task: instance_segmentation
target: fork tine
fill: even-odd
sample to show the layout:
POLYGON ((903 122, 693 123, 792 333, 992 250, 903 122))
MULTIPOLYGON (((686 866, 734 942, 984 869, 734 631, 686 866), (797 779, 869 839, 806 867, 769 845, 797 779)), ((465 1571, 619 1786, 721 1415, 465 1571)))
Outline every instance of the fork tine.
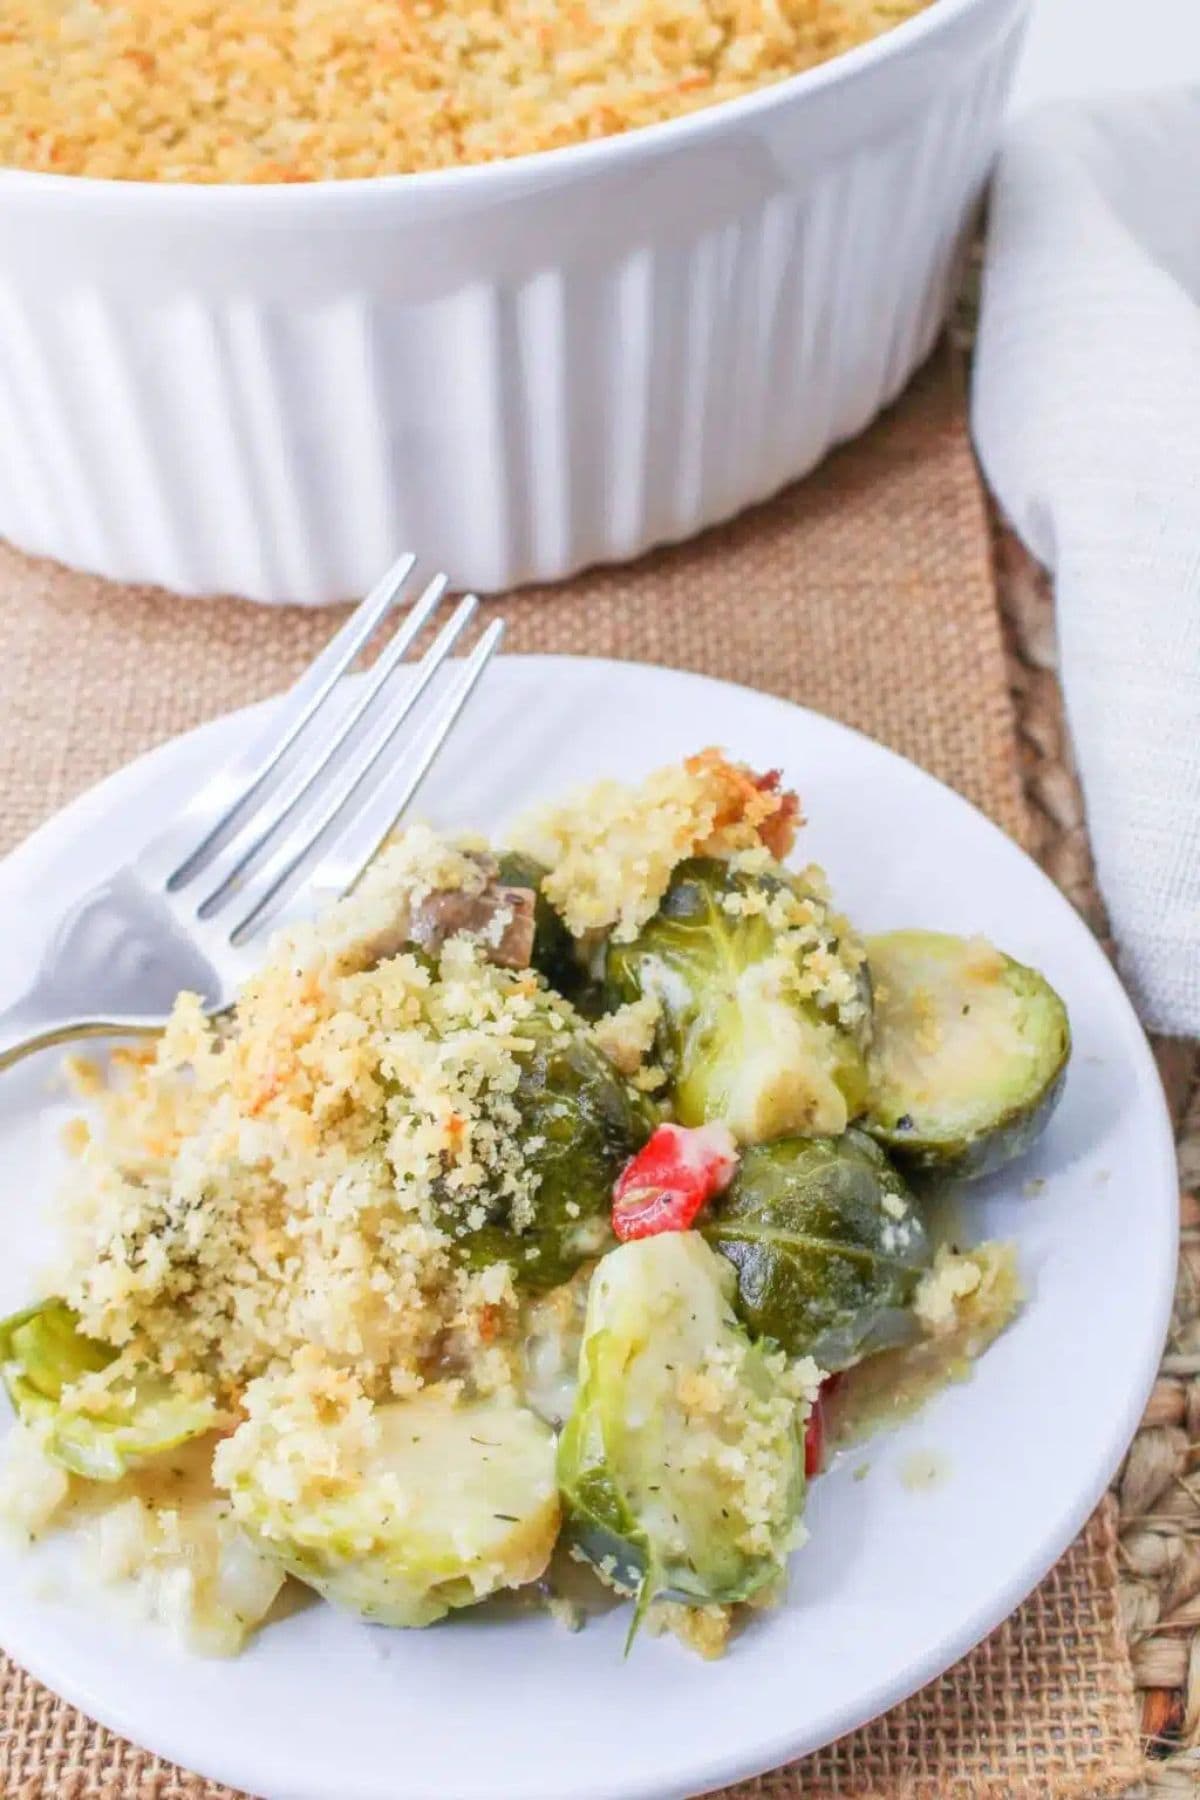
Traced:
POLYGON ((200 840, 165 877, 169 892, 184 886, 209 860, 217 844, 238 819, 323 704, 402 593, 417 561, 414 554, 405 553, 388 569, 323 650, 296 681, 273 715, 268 729, 245 754, 222 768, 193 796, 170 833, 173 839, 193 819, 204 832, 200 840), (219 808, 215 823, 206 823, 219 808))
POLYGON ((313 884, 336 894, 352 891, 415 795, 488 664, 504 637, 505 621, 497 619, 488 626, 443 695, 424 732, 400 766, 405 775, 398 792, 388 777, 381 781, 362 807, 356 810, 313 873, 313 884))
MULTIPOLYGON (((304 841, 296 848, 294 839, 284 840, 267 861, 236 889, 238 898, 247 902, 247 909, 230 933, 229 942, 240 945, 295 880, 396 734, 470 622, 478 605, 475 595, 464 597, 415 668, 399 665, 393 669, 384 689, 385 696, 405 673, 411 677, 392 714, 385 713, 374 729, 361 734, 339 766, 328 769, 324 786, 328 796, 311 822, 306 820, 304 841)), ((226 908, 230 897, 227 891, 222 901, 226 908)))
POLYGON ((353 736, 409 648, 439 606, 448 585, 448 577, 441 572, 431 580, 377 660, 363 684, 362 693, 331 737, 314 745, 310 755, 226 847, 212 870, 215 882, 197 909, 199 918, 206 919, 217 911, 227 889, 249 868, 308 797, 314 794, 336 755, 353 736))

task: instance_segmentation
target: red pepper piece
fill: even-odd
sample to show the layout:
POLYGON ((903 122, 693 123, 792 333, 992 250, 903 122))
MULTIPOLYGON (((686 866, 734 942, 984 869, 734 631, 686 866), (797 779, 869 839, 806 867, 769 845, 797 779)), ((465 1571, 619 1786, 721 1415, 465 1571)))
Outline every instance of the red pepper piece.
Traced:
POLYGON ((809 1479, 822 1473, 824 1467, 828 1426, 828 1403, 841 1380, 841 1374, 832 1374, 823 1382, 815 1400, 806 1425, 804 1444, 805 1464, 805 1476, 809 1479))
POLYGON ((612 1221, 616 1236, 623 1241, 690 1228, 703 1206, 729 1184, 738 1162, 735 1142, 727 1128, 718 1124, 692 1128, 666 1123, 657 1128, 641 1151, 626 1164, 614 1187, 612 1221))
POLYGON ((822 1396, 818 1394, 807 1421, 804 1442, 805 1476, 809 1480, 823 1471, 825 1446, 825 1420, 822 1396))

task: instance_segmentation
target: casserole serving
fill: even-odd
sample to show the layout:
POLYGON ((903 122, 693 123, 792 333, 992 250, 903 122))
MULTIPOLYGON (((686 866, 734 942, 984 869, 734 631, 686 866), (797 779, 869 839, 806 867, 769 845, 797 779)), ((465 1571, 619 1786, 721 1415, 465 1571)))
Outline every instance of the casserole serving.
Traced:
POLYGON ((827 1447, 913 1409, 971 1369, 1023 1304, 1015 1244, 991 1241, 962 1252, 938 1228, 927 1182, 910 1187, 904 1169, 969 1181, 1033 1147, 1058 1107, 1071 1048, 1067 1012, 1046 978, 979 938, 909 929, 860 938, 817 865, 788 866, 802 820, 796 791, 710 747, 627 785, 606 777, 516 821, 507 848, 415 823, 392 838, 352 894, 276 941, 227 1014, 206 1019, 198 995, 180 993, 158 1044, 72 1069, 92 1107, 71 1123, 51 1290, 0 1322, 0 1378, 18 1421, 0 1456, 0 1523, 27 1538, 90 1537, 94 1570, 203 1652, 230 1654, 270 1615, 289 1575, 355 1617, 399 1629, 423 1628, 516 1589, 577 1630, 587 1617, 578 1566, 635 1606, 628 1629, 668 1630, 711 1659, 753 1612, 782 1603, 790 1554, 806 1542, 807 1485, 826 1470, 827 1447))
POLYGON ((1028 0, 938 0, 923 13, 846 55, 739 99, 616 137, 501 162, 368 180, 253 186, 153 184, 9 171, 0 177, 0 532, 19 546, 118 579, 308 603, 359 592, 400 543, 415 543, 463 584, 489 589, 550 578, 684 537, 775 491, 869 421, 930 349, 946 307, 959 247, 990 163, 1028 0))
MULTIPOLYGON (((1161 1085, 1127 999, 1079 915, 1000 831, 912 765, 832 722, 749 690, 633 663, 503 655, 429 778, 421 809, 444 832, 482 831, 510 843, 517 815, 581 784, 639 782, 707 735, 805 788, 804 860, 826 867, 839 904, 869 937, 903 922, 982 934, 1044 970, 1069 1008, 1076 1047, 1058 1111, 1022 1166, 973 1184, 959 1248, 983 1238, 1015 1239, 1030 1301, 975 1365, 972 1380, 942 1389, 926 1410, 840 1459, 812 1485, 806 1517, 811 1542, 793 1558, 788 1603, 749 1618, 730 1655, 701 1666, 672 1639, 642 1632, 626 1662, 627 1606, 596 1614, 575 1638, 538 1613, 498 1598, 495 1618, 468 1611, 428 1630, 380 1632, 323 1603, 271 1624, 239 1659, 173 1655, 156 1630, 78 1595, 52 1544, 17 1553, 0 1539, 0 1642, 22 1666, 125 1737, 249 1793, 355 1800, 657 1800, 709 1791, 799 1756, 892 1704, 960 1657, 1029 1591, 1086 1520, 1126 1447, 1154 1378, 1177 1257, 1177 1179, 1161 1085)), ((0 975, 16 983, 46 939, 46 893, 67 904, 123 859, 204 777, 270 727, 266 711, 219 720, 159 749, 75 804, 0 868, 10 930, 0 948, 0 975)), ((47 1203, 67 1171, 59 1133, 79 1101, 47 1092, 51 1067, 30 1059, 0 1083, 0 1133, 10 1188, 0 1306, 8 1314, 45 1291, 53 1221, 47 1203)))

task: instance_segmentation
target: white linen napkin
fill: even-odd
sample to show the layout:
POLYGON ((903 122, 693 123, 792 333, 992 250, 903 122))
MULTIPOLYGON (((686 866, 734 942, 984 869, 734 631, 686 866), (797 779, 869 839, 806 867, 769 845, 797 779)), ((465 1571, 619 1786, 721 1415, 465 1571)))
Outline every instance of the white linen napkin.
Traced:
POLYGON ((972 404, 973 430, 984 470, 1011 524, 1054 577, 1062 680, 1100 882, 1125 977, 1147 1027, 1176 1035, 1200 1035, 1200 93, 1199 89, 1160 95, 1046 105, 1014 125, 1001 156, 992 195, 972 404))

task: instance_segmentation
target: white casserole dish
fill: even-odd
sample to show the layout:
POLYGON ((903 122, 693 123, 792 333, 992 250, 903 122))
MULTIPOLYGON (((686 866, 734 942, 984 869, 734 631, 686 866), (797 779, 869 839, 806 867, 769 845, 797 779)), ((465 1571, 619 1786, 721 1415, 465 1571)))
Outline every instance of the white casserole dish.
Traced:
POLYGON ((555 577, 689 535, 772 493, 874 417, 931 348, 950 296, 959 247, 991 162, 1029 0, 937 0, 926 12, 854 52, 739 100, 599 142, 493 164, 407 176, 295 186, 178 186, 0 171, 0 533, 20 547, 119 580, 312 603, 362 592, 402 546, 484 591, 555 577))

